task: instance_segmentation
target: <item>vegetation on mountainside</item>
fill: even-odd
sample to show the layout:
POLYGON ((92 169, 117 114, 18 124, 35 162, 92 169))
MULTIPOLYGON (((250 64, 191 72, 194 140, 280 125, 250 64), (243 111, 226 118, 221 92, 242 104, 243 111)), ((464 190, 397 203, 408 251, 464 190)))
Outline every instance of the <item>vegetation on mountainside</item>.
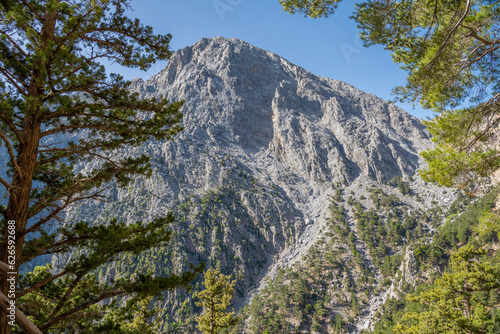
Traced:
POLYGON ((395 299, 388 299, 377 312, 374 333, 412 332, 419 333, 425 328, 441 328, 440 333, 446 333, 445 328, 455 328, 456 333, 466 333, 459 328, 483 328, 487 331, 472 331, 472 333, 496 333, 498 320, 500 288, 497 284, 500 272, 494 244, 498 242, 498 221, 490 214, 500 190, 494 189, 477 201, 471 202, 471 197, 460 194, 446 214, 446 222, 439 226, 444 217, 436 207, 426 212, 409 212, 402 202, 389 200, 390 196, 378 188, 370 188, 372 204, 379 203, 379 210, 367 209, 351 197, 351 204, 333 199, 330 206, 331 214, 327 229, 317 244, 312 247, 302 262, 279 272, 276 278, 256 296, 246 311, 249 318, 248 330, 252 333, 288 333, 321 332, 347 333, 359 320, 368 301, 394 284, 395 299), (415 286, 401 278, 400 268, 404 252, 411 252, 416 261, 416 277, 415 286), (459 319, 462 309, 458 312, 445 314, 441 311, 455 302, 459 303, 470 292, 470 318, 459 319), (464 275, 464 257, 478 260, 472 263, 479 267, 464 275), (375 280, 377 269, 369 265, 370 260, 383 275, 375 280), (473 290, 475 278, 485 285, 473 290), (428 238, 431 228, 438 228, 432 239, 428 238), (356 224, 358 239, 352 230, 352 223, 356 224), (456 285, 461 280, 465 289, 459 290, 456 285), (419 221, 421 224, 421 234, 416 233, 419 221), (429 327, 432 320, 439 327, 429 327))
POLYGON ((491 214, 500 190, 497 188, 492 190, 483 197, 471 203, 469 196, 461 196, 451 207, 446 221, 433 236, 432 241, 421 240, 412 246, 419 269, 419 279, 409 295, 401 294, 397 300, 388 300, 380 312, 380 319, 375 326, 374 333, 381 334, 397 332, 406 333, 426 333, 425 328, 435 328, 438 333, 497 333, 499 329, 500 295, 500 287, 498 281, 500 263, 496 249, 498 242, 498 222, 492 222, 496 216, 491 214), (463 305, 470 305, 465 310, 463 305))
MULTIPOLYGON (((244 296, 249 286, 255 286, 258 282, 258 274, 268 266, 277 247, 293 243, 303 223, 298 217, 299 213, 285 201, 279 191, 257 181, 245 167, 225 155, 207 154, 197 158, 210 165, 222 179, 221 186, 201 194, 188 194, 179 196, 171 210, 175 217, 176 223, 171 226, 171 241, 168 245, 155 247, 137 255, 131 255, 100 269, 98 273, 99 280, 107 280, 113 277, 115 272, 133 273, 146 270, 157 276, 164 276, 190 269, 189 264, 197 265, 203 262, 209 267, 217 270, 226 275, 231 275, 236 281, 234 288, 236 299, 244 296)), ((195 317, 202 312, 202 308, 196 305, 194 295, 203 289, 201 276, 192 282, 193 287, 190 291, 178 290, 166 292, 154 302, 159 309, 158 317, 163 331, 167 331, 177 329, 176 333, 193 333, 197 331, 195 317)), ((107 222, 114 214, 118 217, 127 216, 131 219, 138 219, 143 213, 139 211, 131 213, 129 209, 131 201, 139 208, 151 208, 157 199, 155 195, 141 188, 139 193, 131 186, 128 194, 122 196, 121 200, 110 203, 103 203, 99 210, 100 218, 97 223, 107 222)), ((164 169, 171 170, 166 180, 163 173, 155 173, 152 178, 153 182, 177 182, 182 190, 186 175, 181 171, 175 170, 176 166, 167 162, 164 169)), ((93 214, 82 210, 79 215, 93 214)))
MULTIPOLYGON (((307 333, 332 331, 336 333, 346 333, 352 330, 363 314, 364 309, 371 298, 386 290, 398 274, 402 256, 400 253, 408 242, 407 232, 414 229, 415 221, 423 215, 419 212, 408 212, 402 201, 391 195, 386 195, 380 188, 370 188, 372 204, 377 203, 381 206, 379 210, 367 209, 351 196, 346 203, 335 194, 332 198, 330 206, 330 217, 321 237, 301 262, 278 272, 277 277, 273 280, 256 296, 246 310, 248 317, 248 331, 252 333, 307 333), (384 275, 376 278, 378 269, 384 275), (353 223, 357 226, 355 234, 353 223)), ((421 237, 412 233, 411 240, 421 237)), ((422 228, 422 237, 427 229, 422 228)))

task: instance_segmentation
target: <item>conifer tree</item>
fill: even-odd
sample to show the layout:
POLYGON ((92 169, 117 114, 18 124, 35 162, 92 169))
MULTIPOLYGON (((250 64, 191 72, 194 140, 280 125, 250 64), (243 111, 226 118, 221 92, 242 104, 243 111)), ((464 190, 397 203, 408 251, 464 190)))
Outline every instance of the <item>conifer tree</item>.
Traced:
POLYGON ((158 294, 167 289, 186 285, 194 278, 194 271, 179 276, 159 277, 139 273, 134 277, 122 276, 114 281, 98 282, 96 270, 125 254, 137 254, 154 246, 165 244, 171 238, 167 226, 174 220, 172 215, 157 219, 147 224, 139 222, 129 226, 115 219, 104 226, 94 226, 87 221, 61 223, 66 209, 85 200, 102 200, 105 186, 112 181, 123 187, 136 175, 151 175, 149 160, 146 155, 114 154, 119 149, 137 146, 149 139, 168 140, 182 130, 180 109, 182 102, 171 103, 165 99, 139 99, 138 94, 128 91, 129 83, 117 74, 107 74, 101 60, 112 61, 122 66, 146 70, 157 60, 167 60, 171 53, 169 49, 170 35, 155 35, 151 28, 125 16, 130 3, 126 0, 0 0, 0 148, 9 159, 6 173, 0 174, 0 183, 4 190, 6 206, 0 207, 2 237, 0 247, 0 332, 10 334, 11 327, 7 323, 5 298, 16 299, 16 321, 26 333, 38 332, 22 314, 26 315, 44 332, 78 330, 79 325, 89 330, 112 306, 101 302, 112 297, 137 296, 141 298, 158 294), (17 273, 22 265, 42 255, 65 254, 74 254, 63 268, 39 267, 33 272, 20 277, 5 271, 17 273), (93 169, 81 173, 75 166, 91 161, 93 169), (9 286, 15 287, 16 296, 9 295, 9 286))
POLYGON ((233 297, 235 281, 230 282, 230 276, 226 276, 215 269, 208 269, 205 274, 203 285, 206 289, 195 294, 194 297, 200 299, 195 305, 203 307, 203 313, 197 317, 198 327, 204 334, 216 334, 221 333, 221 330, 228 330, 236 326, 239 320, 234 311, 228 312, 226 310, 230 303, 233 297))

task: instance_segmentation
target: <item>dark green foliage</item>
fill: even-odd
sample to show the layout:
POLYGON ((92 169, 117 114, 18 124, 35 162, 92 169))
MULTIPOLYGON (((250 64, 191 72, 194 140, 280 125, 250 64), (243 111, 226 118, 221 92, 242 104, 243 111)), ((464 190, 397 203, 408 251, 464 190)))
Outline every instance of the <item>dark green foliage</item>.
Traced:
MULTIPOLYGON (((167 272, 162 276, 153 277, 139 262, 129 262, 138 256, 145 256, 151 247, 164 247, 171 237, 171 231, 164 227, 173 222, 173 215, 169 215, 167 219, 158 219, 148 224, 137 223, 129 226, 112 219, 108 225, 89 226, 84 223, 79 223, 69 229, 61 229, 59 247, 53 252, 65 252, 72 249, 73 255, 65 264, 63 273, 55 280, 51 266, 39 267, 33 272, 20 277, 18 303, 31 315, 41 323, 40 328, 49 328, 54 324, 61 326, 91 327, 93 321, 99 321, 102 315, 116 313, 121 304, 110 304, 100 305, 95 303, 117 296, 133 295, 140 300, 150 296, 159 296, 163 291, 177 287, 186 287, 195 277, 195 272, 201 272, 205 264, 200 264, 194 271, 190 271, 190 267, 186 266, 186 273, 174 276, 172 272, 167 272), (135 270, 128 270, 123 266, 116 268, 121 277, 103 283, 99 278, 103 270, 117 263, 135 263, 135 270), (66 316, 76 313, 78 305, 88 305, 88 310, 84 308, 77 322, 66 316), (68 247, 68 240, 78 240, 77 247, 68 247), (132 279, 128 274, 133 271, 136 277, 132 279), (33 295, 30 291, 37 291, 33 295)), ((30 248, 45 247, 37 239, 26 242, 26 254, 31 254, 30 248)), ((113 329, 117 333, 129 333, 125 331, 118 332, 120 324, 116 318, 105 318, 117 324, 113 329)), ((135 307, 135 304, 123 304, 125 308, 135 307)), ((97 324, 96 331, 103 326, 97 324)))
POLYGON ((342 330, 343 324, 343 320, 341 315, 339 314, 338 313, 335 317, 334 328, 335 332, 338 333, 342 330))
POLYGON ((333 196, 333 200, 338 201, 336 202, 341 202, 342 200, 342 190, 341 188, 337 188, 335 192, 335 196, 333 196))
MULTIPOLYGON (((437 330, 437 326, 450 326, 445 319, 445 311, 440 317, 442 321, 418 328, 420 320, 416 321, 419 315, 426 314, 420 321, 430 321, 437 310, 452 310, 451 306, 442 306, 431 310, 425 304, 440 302, 441 299, 430 298, 440 291, 447 291, 442 283, 440 286, 434 284, 434 279, 439 279, 440 275, 432 269, 438 267, 440 272, 450 273, 448 277, 462 277, 464 273, 460 270, 450 271, 449 266, 450 256, 465 246, 490 248, 492 244, 497 242, 497 232, 481 230, 479 227, 485 216, 489 215, 500 192, 499 188, 493 188, 483 197, 472 203, 469 196, 459 195, 456 201, 450 207, 448 219, 433 236, 432 242, 427 243, 423 240, 414 245, 414 254, 420 268, 420 272, 434 272, 431 281, 426 280, 420 281, 415 290, 411 289, 407 290, 413 295, 431 299, 421 303, 414 298, 409 302, 403 294, 396 300, 388 300, 381 311, 380 321, 375 325, 374 333, 380 334, 385 333, 393 333, 393 328, 406 315, 408 320, 401 324, 407 327, 400 327, 400 333, 423 333, 422 328, 434 328, 436 333, 463 332, 457 331, 437 330), (425 292, 433 289, 434 293, 425 292)), ((483 320, 475 320, 476 324, 483 321, 491 329, 483 331, 470 331, 474 333, 495 333, 498 329, 496 320, 498 309, 496 306, 487 314, 477 315, 483 320)), ((496 253, 490 251, 489 255, 484 253, 481 261, 498 272, 498 261, 496 253)), ((497 305, 494 300, 498 300, 498 292, 490 293, 488 289, 488 293, 477 293, 478 298, 486 305, 497 305)), ((451 303, 456 296, 446 300, 442 298, 442 303, 451 303)), ((459 261, 455 263, 455 269, 460 266, 459 261)), ((431 212, 431 216, 437 213, 436 209, 431 212)), ((498 229, 497 223, 494 228, 498 229)))
POLYGON ((398 176, 390 180, 389 184, 398 188, 400 192, 404 195, 409 195, 411 190, 408 182, 403 182, 400 176, 398 176))
POLYGON ((495 206, 495 201, 500 191, 498 189, 494 189, 479 200, 468 205, 460 215, 456 216, 458 208, 469 202, 469 197, 461 195, 451 207, 450 211, 452 213, 448 218, 437 234, 434 235, 431 245, 418 245, 416 249, 416 257, 419 262, 431 265, 443 266, 447 264, 449 259, 449 254, 465 244, 472 243, 476 245, 483 244, 485 240, 476 237, 478 235, 476 231, 481 217, 495 206))
POLYGON ((280 0, 280 4, 285 8, 283 9, 291 13, 301 12, 310 17, 317 18, 328 15, 333 13, 339 1, 337 0, 280 0))
POLYGON ((399 205, 400 205, 400 202, 396 195, 388 195, 384 193, 381 189, 377 188, 373 188, 369 189, 370 193, 371 193, 370 198, 373 202, 377 210, 381 208, 386 209, 390 209, 394 208, 399 205))

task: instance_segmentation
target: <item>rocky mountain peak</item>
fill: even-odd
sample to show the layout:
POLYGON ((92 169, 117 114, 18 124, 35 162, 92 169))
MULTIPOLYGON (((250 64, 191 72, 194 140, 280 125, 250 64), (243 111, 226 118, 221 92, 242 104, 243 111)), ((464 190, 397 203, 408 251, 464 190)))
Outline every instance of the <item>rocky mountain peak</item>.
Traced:
POLYGON ((180 137, 192 135, 220 146, 234 145, 249 154, 267 151, 273 158, 284 163, 289 163, 306 175, 318 178, 322 175, 340 181, 352 181, 359 173, 380 181, 400 176, 405 179, 414 174, 419 165, 417 152, 431 145, 428 134, 418 120, 399 108, 343 82, 317 76, 268 51, 260 49, 238 39, 214 38, 203 38, 194 45, 175 52, 164 70, 145 82, 135 79, 131 88, 145 96, 166 97, 171 100, 185 100, 184 117, 185 132, 180 137))

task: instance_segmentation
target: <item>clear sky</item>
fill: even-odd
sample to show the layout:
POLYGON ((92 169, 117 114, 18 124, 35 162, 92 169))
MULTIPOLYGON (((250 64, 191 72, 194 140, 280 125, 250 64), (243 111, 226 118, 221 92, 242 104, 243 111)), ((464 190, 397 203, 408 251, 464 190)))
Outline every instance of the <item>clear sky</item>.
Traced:
MULTIPOLYGON (((349 18, 354 9, 354 2, 350 0, 341 3, 336 13, 328 18, 316 19, 306 18, 301 14, 292 15, 284 12, 278 0, 131 0, 133 11, 128 16, 139 18, 145 24, 153 26, 155 33, 171 33, 173 37, 171 45, 173 51, 193 44, 204 37, 222 36, 228 38, 236 37, 256 46, 275 53, 315 74, 346 82, 362 90, 376 95, 387 100, 393 99, 392 88, 405 82, 405 72, 397 67, 392 61, 390 53, 379 46, 366 48, 362 47, 354 21, 349 18)), ((129 79, 137 77, 148 78, 162 69, 167 62, 157 63, 147 72, 111 68, 129 79)), ((424 118, 433 114, 417 106, 413 109, 409 104, 398 104, 416 117, 424 118)))

